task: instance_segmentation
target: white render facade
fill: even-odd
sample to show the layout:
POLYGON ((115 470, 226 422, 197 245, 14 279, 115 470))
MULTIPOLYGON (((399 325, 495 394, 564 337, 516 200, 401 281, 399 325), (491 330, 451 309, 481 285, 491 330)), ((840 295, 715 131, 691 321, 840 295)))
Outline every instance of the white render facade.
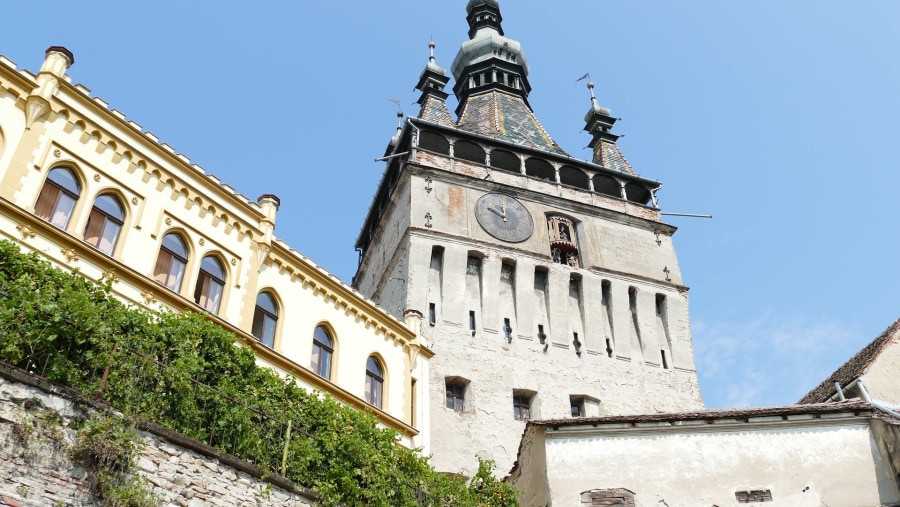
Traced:
POLYGON ((498 58, 472 56, 471 47, 481 44, 518 48, 500 35, 497 2, 471 0, 467 8, 473 36, 454 62, 459 122, 453 123, 444 103, 443 87, 449 80, 431 59, 420 80, 422 112, 401 124, 387 151, 388 166, 357 245, 362 257, 353 285, 397 317, 409 310, 422 313, 424 344, 435 353, 430 365, 429 393, 432 463, 440 470, 473 474, 477 456, 495 459, 501 472, 510 469, 527 419, 664 412, 702 409, 692 350, 687 297, 671 238, 676 228, 663 223, 654 199, 659 183, 634 176, 607 129, 615 120, 594 101, 585 128, 594 136, 595 163, 577 162, 562 151, 542 129, 527 104, 527 67, 521 54, 498 58), (488 136, 480 132, 508 132, 518 129, 516 134, 488 136), (492 117, 479 112, 501 110, 492 117))
POLYGON ((519 502, 522 507, 580 507, 585 505, 690 507, 694 506, 721 507, 763 503, 775 507, 849 507, 895 505, 900 501, 900 491, 896 481, 898 422, 863 402, 851 401, 842 403, 757 409, 741 409, 651 416, 592 418, 576 421, 538 421, 529 425, 522 442, 518 462, 509 479, 520 492, 519 502))

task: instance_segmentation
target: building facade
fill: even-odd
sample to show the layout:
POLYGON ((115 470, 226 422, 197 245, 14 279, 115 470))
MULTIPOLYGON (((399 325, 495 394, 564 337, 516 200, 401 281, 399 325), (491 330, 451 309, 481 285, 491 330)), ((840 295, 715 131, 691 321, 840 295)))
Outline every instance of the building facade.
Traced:
POLYGON ((353 285, 399 318, 405 310, 423 314, 423 340, 435 354, 428 383, 432 459, 438 470, 474 472, 475 455, 496 459, 501 471, 511 467, 527 419, 631 414, 690 410, 702 408, 692 349, 687 296, 672 242, 673 227, 663 222, 655 197, 660 183, 637 176, 619 149, 611 129, 616 119, 593 98, 584 123, 594 155, 591 163, 571 158, 545 131, 529 105, 529 67, 520 43, 505 36, 497 0, 471 0, 466 7, 469 35, 452 64, 453 90, 460 103, 453 116, 445 103, 450 76, 431 57, 418 82, 420 112, 401 123, 385 154, 388 165, 357 243, 361 260, 353 285))
POLYGON ((838 403, 750 409, 716 410, 690 413, 531 421, 523 438, 517 463, 508 480, 520 490, 521 507, 569 507, 599 505, 626 507, 642 506, 732 506, 751 504, 792 507, 848 507, 897 505, 900 501, 900 490, 896 481, 900 422, 865 402, 857 400, 838 403))
POLYGON ((271 194, 252 202, 143 129, 80 85, 73 85, 65 73, 75 58, 65 47, 51 47, 37 76, 19 69, 9 60, 0 56, 0 237, 16 242, 23 250, 40 252, 62 269, 76 269, 89 280, 110 279, 116 296, 128 303, 151 310, 201 312, 237 336, 239 345, 253 348, 260 364, 296 378, 301 385, 328 394, 354 407, 373 411, 384 425, 398 431, 405 446, 428 446, 422 423, 426 421, 427 400, 417 382, 427 382, 430 351, 418 340, 419 318, 416 314, 394 317, 274 236, 279 199, 271 194))

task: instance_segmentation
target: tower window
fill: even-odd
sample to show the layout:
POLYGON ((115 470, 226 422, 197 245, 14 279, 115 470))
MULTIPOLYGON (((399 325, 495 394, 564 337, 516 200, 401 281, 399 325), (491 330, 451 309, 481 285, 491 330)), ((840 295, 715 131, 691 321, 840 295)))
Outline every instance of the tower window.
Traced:
POLYGON ((475 311, 473 310, 469 312, 469 329, 473 337, 476 333, 476 320, 475 311))
POLYGON ((465 394, 468 382, 464 379, 454 378, 448 378, 445 382, 445 407, 463 413, 465 405, 465 394))
POLYGON ((436 322, 436 307, 435 303, 429 303, 429 305, 428 322, 430 326, 435 326, 436 322))
POLYGON ((510 319, 508 318, 504 318, 504 324, 503 328, 504 336, 507 340, 511 341, 512 337, 512 329, 510 323, 510 319))
POLYGON ((532 401, 534 396, 533 392, 520 390, 515 390, 513 394, 513 407, 514 419, 520 421, 526 421, 532 418, 532 401))

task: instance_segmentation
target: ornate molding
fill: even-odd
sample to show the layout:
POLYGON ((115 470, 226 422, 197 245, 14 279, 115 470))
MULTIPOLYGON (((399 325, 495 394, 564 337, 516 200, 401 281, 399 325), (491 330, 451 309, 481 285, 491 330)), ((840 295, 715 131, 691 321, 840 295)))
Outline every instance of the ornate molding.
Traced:
POLYGON ((156 303, 157 299, 156 295, 152 292, 145 290, 141 292, 141 296, 144 300, 146 305, 150 305, 156 303))
POLYGON ((102 280, 110 281, 108 282, 112 283, 117 283, 121 280, 119 276, 114 269, 109 269, 104 271, 102 276, 102 280))
POLYGON ((18 224, 15 229, 21 234, 23 239, 31 239, 37 236, 36 234, 30 225, 24 224, 18 224))
POLYGON ((71 263, 72 262, 76 262, 80 260, 80 256, 77 251, 71 248, 63 248, 59 251, 66 257, 67 262, 71 263))

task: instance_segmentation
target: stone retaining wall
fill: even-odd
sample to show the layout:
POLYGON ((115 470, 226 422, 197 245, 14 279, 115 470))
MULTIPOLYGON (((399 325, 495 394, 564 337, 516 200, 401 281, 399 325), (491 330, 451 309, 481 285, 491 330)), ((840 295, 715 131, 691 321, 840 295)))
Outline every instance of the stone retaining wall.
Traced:
MULTIPOLYGON (((88 490, 86 470, 69 459, 67 449, 74 441, 75 431, 67 427, 75 417, 82 417, 82 411, 76 407, 70 394, 44 382, 0 366, 0 507, 68 507, 99 506, 98 502, 88 490)), ((262 481, 256 468, 231 456, 223 455, 200 443, 149 425, 140 435, 146 444, 137 462, 138 471, 148 482, 148 486, 160 500, 159 506, 311 507, 315 496, 312 492, 298 490, 277 477, 262 481)))

